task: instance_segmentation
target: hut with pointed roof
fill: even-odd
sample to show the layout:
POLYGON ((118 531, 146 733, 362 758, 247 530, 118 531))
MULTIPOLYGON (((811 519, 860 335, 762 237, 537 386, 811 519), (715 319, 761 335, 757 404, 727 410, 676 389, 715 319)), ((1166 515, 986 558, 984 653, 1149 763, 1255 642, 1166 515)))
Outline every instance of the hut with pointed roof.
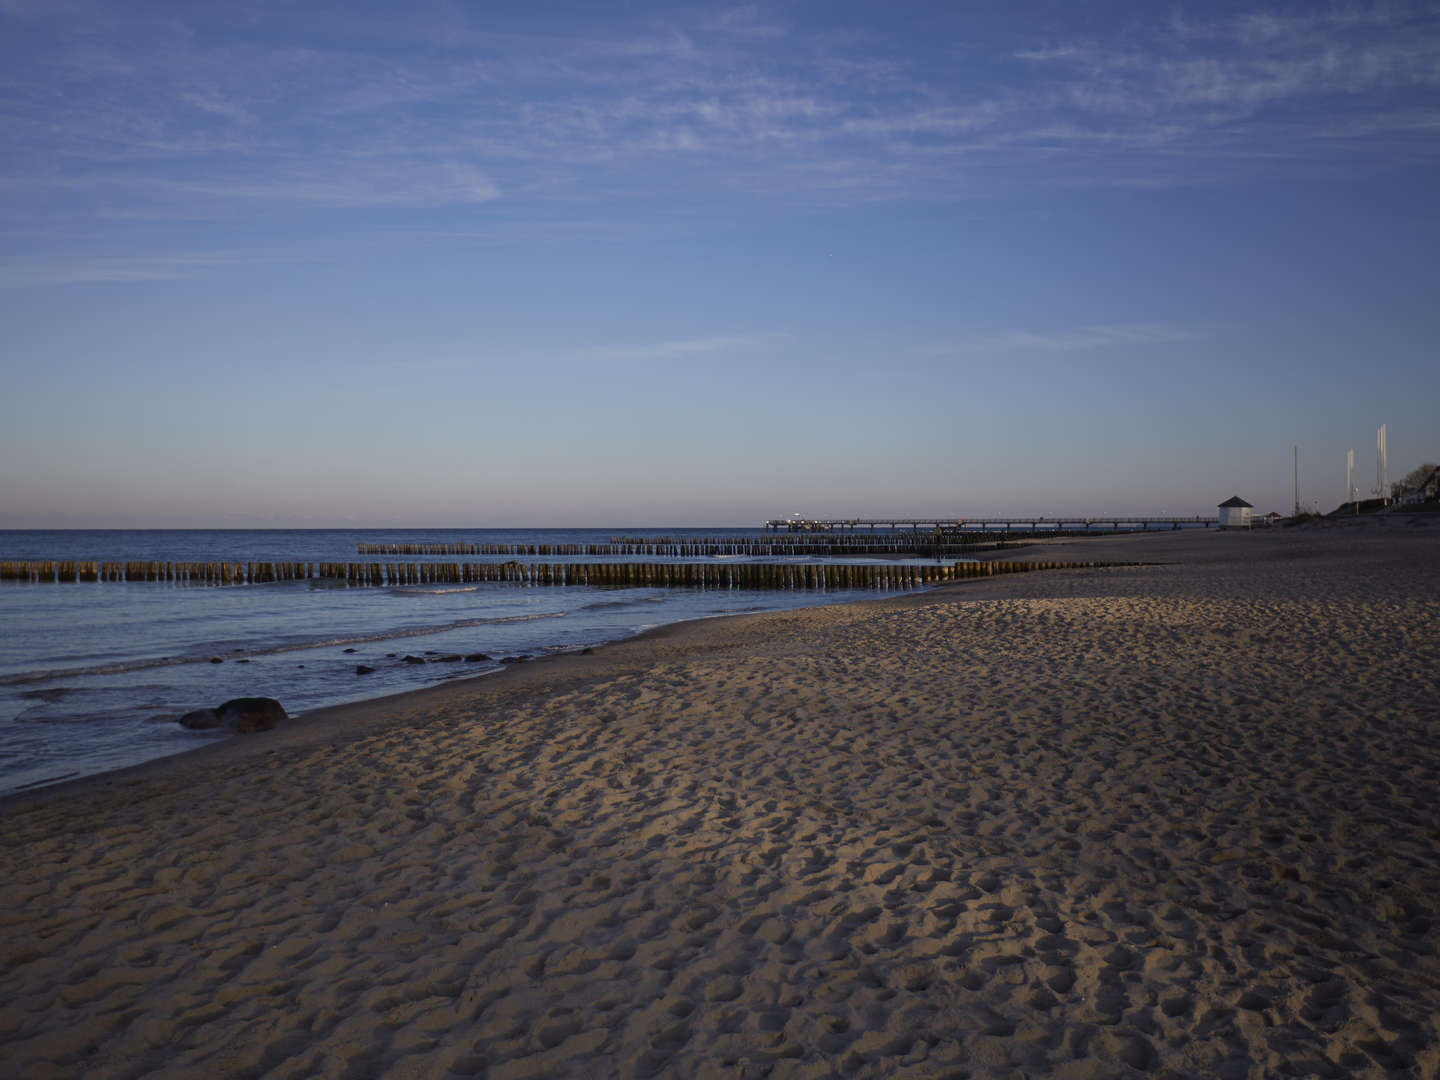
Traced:
POLYGON ((1219 528, 1249 528, 1251 524, 1251 513, 1253 506, 1236 495, 1218 505, 1219 513, 1219 528))

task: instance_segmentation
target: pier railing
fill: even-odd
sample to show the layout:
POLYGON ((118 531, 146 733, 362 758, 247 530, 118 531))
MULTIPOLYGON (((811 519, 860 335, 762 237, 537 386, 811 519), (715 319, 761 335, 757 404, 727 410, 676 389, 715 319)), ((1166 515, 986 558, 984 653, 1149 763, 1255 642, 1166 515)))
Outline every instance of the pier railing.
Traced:
POLYGON ((858 529, 923 530, 946 532, 985 531, 1000 527, 1007 532, 1016 531, 1016 526, 1026 526, 1026 534, 1042 530, 1069 533, 1107 527, 1114 531, 1138 529, 1145 532, 1152 525, 1179 528, 1189 525, 1207 527, 1218 524, 1218 517, 1161 515, 1101 514, 1066 516, 1021 515, 967 518, 953 517, 903 518, 792 518, 767 520, 762 527, 770 531, 848 533, 858 529))

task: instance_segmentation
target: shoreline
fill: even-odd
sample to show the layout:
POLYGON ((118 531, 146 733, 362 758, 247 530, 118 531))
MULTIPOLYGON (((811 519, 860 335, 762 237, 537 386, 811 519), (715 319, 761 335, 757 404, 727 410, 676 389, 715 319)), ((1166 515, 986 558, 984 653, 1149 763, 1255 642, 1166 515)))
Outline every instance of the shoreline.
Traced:
POLYGON ((1440 886, 1440 719, 1433 708, 1440 602, 1440 534, 1382 528, 1240 534, 1142 534, 1036 542, 1035 558, 1068 544, 1102 559, 1101 545, 1154 564, 981 579, 847 604, 676 622, 596 649, 519 664, 501 673, 312 712, 279 730, 0 799, 0 966, 15 994, 0 1010, 0 1056, 26 1075, 857 1076, 1042 1073, 1065 1077, 1271 1075, 1285 1067, 1328 1075, 1433 1075, 1440 1067, 1440 966, 1433 940, 1440 886))
MULTIPOLYGON (((427 686, 312 709, 291 717, 284 728, 263 734, 269 741, 262 746, 253 736, 231 736, 125 767, 52 782, 41 782, 41 786, 0 793, 0 813, 17 804, 48 801, 48 797, 87 793, 89 787, 131 782, 170 772, 164 766, 197 757, 249 758, 259 751, 315 745, 333 734, 316 730, 327 722, 332 725, 334 737, 340 738, 354 726, 367 728, 383 721, 387 704, 399 708, 424 705, 432 695, 439 705, 451 696, 447 692, 507 678, 535 666, 549 665, 581 655, 581 649, 528 658, 524 664, 508 666, 427 686)), ((986 552, 979 562, 1002 558, 1026 562, 1025 549, 1039 546, 1112 543, 1131 538, 1171 539, 1180 533, 1193 534, 1198 530, 1183 530, 1162 532, 1064 537, 1016 541, 986 552)), ((681 619, 593 646, 596 656, 604 649, 607 656, 616 646, 661 637, 674 628, 720 620, 742 620, 789 613, 799 608, 776 611, 727 613, 681 619)), ((902 592, 882 592, 872 597, 813 606, 826 607, 885 604, 919 599, 943 590, 965 589, 967 597, 993 583, 1004 586, 1005 578, 970 580, 902 592)), ((912 556, 896 555, 886 561, 914 561, 912 556)))
POLYGON ((295 580, 257 585, 276 594, 242 597, 227 589, 192 590, 160 583, 160 596, 118 595, 100 582, 92 630, 68 642, 63 627, 88 618, 87 587, 0 586, 0 596, 16 626, 49 626, 49 639, 26 644, 22 635, 0 686, 0 708, 6 716, 6 756, 0 771, 0 794, 15 795, 192 749, 211 738, 189 737, 170 722, 188 710, 247 695, 277 698, 296 717, 323 707, 369 700, 469 674, 487 674, 500 666, 492 659, 445 668, 401 666, 399 655, 424 649, 427 659, 447 654, 534 657, 622 640, 648 625, 695 617, 710 610, 755 610, 836 602, 842 598, 818 589, 761 593, 693 588, 641 590, 620 601, 603 591, 476 585, 364 590, 313 588, 295 580), (126 617, 132 603, 175 618, 176 637, 153 649, 143 648, 144 633, 118 637, 114 651, 103 626, 126 617), (235 604, 250 611, 230 635, 222 612, 235 604), (365 679, 340 654, 345 645, 368 670, 365 679), (206 667, 216 659, 251 666, 206 667))
MULTIPOLYGON (((612 661, 612 650, 628 644, 662 639, 681 628, 719 621, 757 620, 811 608, 756 612, 722 613, 678 620, 592 646, 593 655, 577 649, 529 658, 522 664, 506 666, 470 676, 450 678, 441 683, 313 709, 291 717, 284 727, 255 736, 231 736, 119 769, 54 782, 32 789, 0 793, 0 813, 19 803, 50 801, 49 797, 91 793, 86 789, 162 776, 174 771, 164 766, 197 759, 241 760, 280 749, 321 744, 332 738, 338 741, 354 736, 356 728, 366 730, 383 725, 393 710, 447 705, 457 694, 469 700, 481 686, 540 672, 525 682, 541 679, 546 674, 571 674, 567 662, 584 658, 592 670, 601 656, 612 661)), ((901 593, 889 592, 863 599, 811 607, 821 608, 892 603, 934 594, 937 590, 962 587, 979 588, 996 579, 979 579, 901 593)))
MULTIPOLYGON (((500 678, 524 666, 547 663, 571 655, 578 655, 581 649, 576 649, 530 657, 521 665, 492 668, 466 677, 451 677, 442 682, 407 690, 400 690, 308 709, 291 717, 284 730, 291 731, 303 725, 308 726, 311 718, 322 719, 333 715, 343 723, 343 712, 413 695, 500 678)), ((207 754, 234 743, 235 737, 216 739, 187 749, 165 754, 128 766, 56 780, 41 780, 17 789, 0 792, 0 812, 9 805, 44 793, 67 790, 94 780, 121 779, 142 776, 149 767, 199 754, 207 754)), ((743 612, 690 616, 588 647, 609 649, 618 644, 661 632, 671 626, 714 619, 728 619, 775 613, 775 612, 743 612)), ((851 603, 883 602, 932 592, 936 586, 926 586, 913 590, 878 591, 872 596, 826 604, 806 604, 796 609, 783 608, 779 611, 798 610, 812 606, 836 606, 851 603)), ((1022 560, 1021 549, 1042 541, 1012 542, 1007 546, 1001 545, 983 558, 960 560, 983 562, 986 558, 1002 556, 1022 560)), ((873 556, 877 561, 910 562, 925 561, 909 555, 873 556)), ((328 641, 310 646, 302 645, 277 648, 274 652, 330 647, 340 642, 328 641)), ((206 662, 201 656, 190 660, 172 662, 200 665, 206 662)), ((847 561, 843 559, 832 560, 841 563, 847 561)))
MULTIPOLYGON (((452 678, 441 683, 313 709, 290 718, 285 727, 257 736, 232 736, 126 767, 0 794, 0 814, 22 804, 41 803, 102 788, 170 774, 169 766, 195 759, 242 760, 279 750, 343 740, 383 726, 393 710, 450 705, 456 694, 468 700, 483 684, 496 684, 508 679, 528 685, 550 671, 571 676, 574 663, 583 660, 592 675, 599 659, 625 662, 613 652, 621 646, 659 640, 711 622, 743 622, 793 614, 810 608, 717 614, 677 620, 594 646, 594 655, 582 655, 581 650, 547 654, 471 676, 452 678)), ((1132 554, 1131 545, 1146 542, 1149 554, 1176 557, 1192 553, 1198 538, 1219 538, 1224 532, 1217 529, 1082 535, 1019 541, 975 561, 988 561, 989 557, 1026 561, 1029 549, 1076 548, 1092 552, 1097 545, 1115 549, 1107 559, 1132 554)), ((813 606, 818 609, 915 604, 939 597, 961 599, 1001 599, 1012 593, 1025 578, 999 577, 960 581, 902 593, 888 592, 856 600, 813 606)), ((1440 530, 1440 522, 1426 515, 1405 515, 1397 522, 1371 516, 1312 525, 1300 530, 1258 529, 1230 534, 1241 543, 1248 537, 1270 539, 1284 535, 1312 537, 1332 530, 1392 533, 1440 530)), ((1148 565, 1163 565, 1163 558, 1148 565)), ((1046 571, 1051 574, 1075 571, 1046 571)))

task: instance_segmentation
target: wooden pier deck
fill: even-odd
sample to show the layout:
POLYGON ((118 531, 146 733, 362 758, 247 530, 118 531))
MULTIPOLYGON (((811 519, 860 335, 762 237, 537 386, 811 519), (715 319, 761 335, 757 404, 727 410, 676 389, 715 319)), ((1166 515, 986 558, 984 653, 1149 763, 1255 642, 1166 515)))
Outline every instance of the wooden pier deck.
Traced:
POLYGON ((766 530, 801 532, 843 532, 866 528, 872 531, 883 528, 893 531, 904 529, 950 532, 961 531, 988 531, 996 527, 1012 533, 1019 526, 1027 526, 1031 531, 1075 529, 1109 526, 1115 532, 1122 528, 1147 530, 1152 526, 1168 526, 1173 529, 1189 526, 1218 526, 1218 517, 1154 515, 1098 514, 1070 516, 1034 516, 1024 515, 972 518, 950 517, 896 518, 792 518, 767 520, 763 526, 766 530))

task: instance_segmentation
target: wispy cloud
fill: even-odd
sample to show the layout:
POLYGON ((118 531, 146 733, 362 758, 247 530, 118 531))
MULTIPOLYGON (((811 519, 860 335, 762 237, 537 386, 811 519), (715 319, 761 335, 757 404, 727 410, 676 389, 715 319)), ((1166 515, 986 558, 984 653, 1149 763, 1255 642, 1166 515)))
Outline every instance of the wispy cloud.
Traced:
POLYGON ((785 335, 777 332, 734 336, 700 337, 644 344, 596 346, 573 353, 576 358, 599 363, 626 361, 677 361, 720 354, 746 353, 773 347, 785 339, 785 335))
POLYGON ((51 20, 93 13, 93 7, 82 0, 0 0, 0 15, 23 20, 51 20))
POLYGON ((270 203, 296 207, 352 208, 357 207, 402 206, 417 207, 483 203, 500 197, 500 189, 484 175, 467 166, 454 163, 399 165, 392 162, 371 163, 363 160, 335 161, 323 172, 306 164, 278 177, 263 172, 253 176, 202 176, 184 180, 137 181, 166 196, 202 197, 215 200, 270 203))
POLYGON ((1185 327, 1156 323, 1091 325, 1047 330, 1015 330, 951 343, 941 351, 947 354, 986 354, 1020 352, 1053 353, 1089 352, 1107 349, 1165 345, 1194 340, 1194 334, 1185 327))
POLYGON ((750 334, 721 336, 700 336, 646 343, 604 344, 583 347, 536 350, 520 353, 508 349, 503 356, 482 356, 464 353, 449 353, 407 362, 403 366, 427 370, 456 371, 488 368, 498 363, 518 363, 547 368, 676 363, 680 365, 693 360, 748 357, 775 349, 790 338, 784 332, 763 332, 750 334))
POLYGON ((206 15, 185 10, 126 17, 74 0, 64 20, 47 19, 43 3, 0 0, 14 30, 0 47, 0 136, 8 150, 6 214, 22 220, 66 197, 66 210, 110 215, 175 206, 187 218, 199 207, 404 208, 477 205, 498 199, 585 206, 612 195, 702 203, 718 193, 845 204, 903 197, 968 197, 1021 185, 1161 185, 1229 182, 1250 170, 1307 169, 1324 159, 1372 168, 1378 151, 1440 157, 1428 118, 1440 75, 1440 13, 1432 7, 1364 7, 1312 14, 1255 13, 1209 22, 1161 14, 1104 37, 1056 33, 988 52, 971 65, 927 57, 879 24, 870 36, 798 32, 760 5, 677 13, 668 21, 578 21, 566 32, 512 23, 496 26, 449 4, 418 16, 390 41, 386 24, 306 25, 302 13, 257 6, 251 34, 207 33, 206 15))
POLYGON ((700 20, 700 28, 705 31, 743 39, 768 41, 785 37, 789 31, 784 25, 765 16, 757 6, 749 5, 725 9, 700 20))
POLYGON ((1017 59, 1053 69, 1051 89, 1081 108, 1100 114, 1155 115, 1175 110, 1220 108, 1242 116, 1272 104, 1304 104, 1314 99, 1440 87, 1440 20, 1433 12, 1402 19, 1386 9, 1299 16, 1254 13, 1219 22, 1196 23, 1175 19, 1164 32, 1154 32, 1124 49, 1111 43, 1091 42, 1016 52, 1017 59))
POLYGON ((122 257, 14 257, 0 259, 0 288, 9 289, 82 284, 117 284, 193 278, 223 265, 256 261, 251 258, 216 252, 171 252, 166 254, 122 257))

